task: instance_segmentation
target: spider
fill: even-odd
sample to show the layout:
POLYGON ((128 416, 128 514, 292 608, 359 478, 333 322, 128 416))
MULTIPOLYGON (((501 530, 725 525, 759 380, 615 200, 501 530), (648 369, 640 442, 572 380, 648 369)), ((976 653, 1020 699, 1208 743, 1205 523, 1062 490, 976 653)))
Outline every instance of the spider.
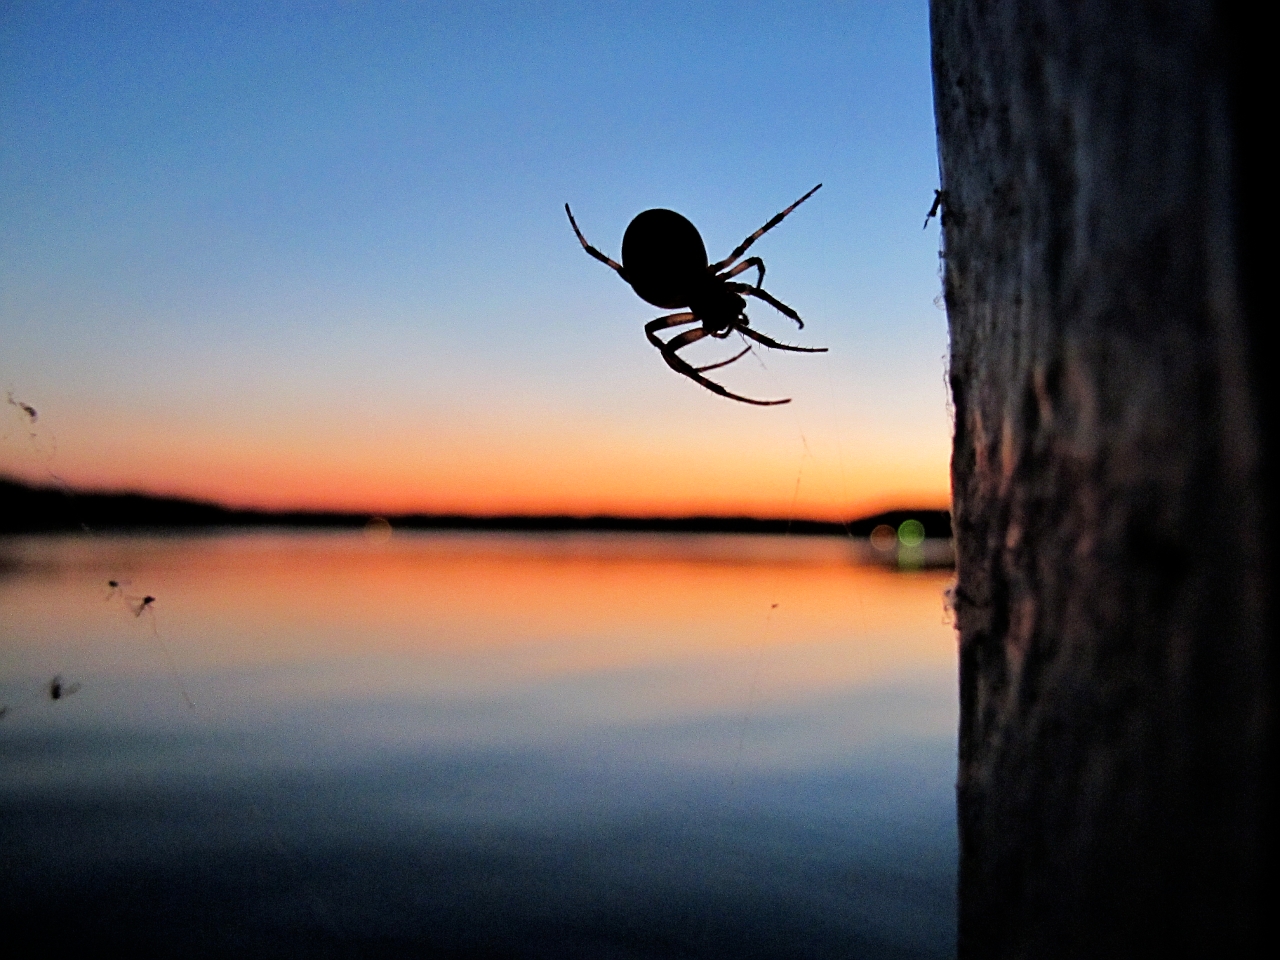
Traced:
POLYGON ((755 241, 775 226, 823 185, 819 184, 748 237, 725 259, 709 266, 705 246, 695 226, 682 215, 668 209, 650 209, 638 214, 624 231, 621 265, 589 244, 576 224, 568 204, 564 205, 574 232, 587 253, 613 269, 646 302, 665 309, 688 308, 684 311, 657 318, 645 325, 646 337, 672 369, 717 394, 741 402, 764 406, 789 403, 791 399, 759 400, 735 394, 701 374, 733 363, 752 350, 750 345, 725 361, 694 367, 676 354, 679 350, 707 336, 722 339, 735 332, 771 348, 797 352, 826 352, 826 348, 807 348, 780 343, 750 328, 743 294, 762 300, 796 322, 799 328, 805 326, 797 312, 761 288, 766 269, 760 257, 750 257, 734 265, 755 241), (657 331, 696 322, 702 325, 663 341, 657 331), (759 270, 755 286, 731 279, 752 268, 759 270))

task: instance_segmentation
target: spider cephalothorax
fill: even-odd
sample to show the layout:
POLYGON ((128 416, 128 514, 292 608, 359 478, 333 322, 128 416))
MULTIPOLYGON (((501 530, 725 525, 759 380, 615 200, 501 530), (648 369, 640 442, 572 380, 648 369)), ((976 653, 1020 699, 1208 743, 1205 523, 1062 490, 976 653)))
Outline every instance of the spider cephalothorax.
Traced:
POLYGON ((614 269, 644 301, 665 309, 688 308, 681 312, 661 317, 645 325, 646 335, 670 367, 719 395, 760 406, 788 403, 789 399, 763 401, 740 396, 703 376, 703 372, 730 364, 752 350, 750 345, 727 360, 695 368, 677 355, 678 350, 705 337, 725 338, 734 331, 768 347, 795 352, 825 352, 826 348, 805 348, 780 343, 749 328, 744 295, 764 300, 803 327, 799 314, 761 289, 766 267, 758 256, 736 262, 752 244, 820 188, 819 184, 748 237, 724 260, 710 265, 703 242, 695 226, 682 215, 667 209, 650 209, 634 217, 623 236, 621 265, 587 243, 566 203, 566 211, 581 245, 592 256, 614 269), (665 341, 658 337, 658 330, 697 322, 702 325, 665 341), (759 270, 755 287, 731 279, 752 268, 759 270))

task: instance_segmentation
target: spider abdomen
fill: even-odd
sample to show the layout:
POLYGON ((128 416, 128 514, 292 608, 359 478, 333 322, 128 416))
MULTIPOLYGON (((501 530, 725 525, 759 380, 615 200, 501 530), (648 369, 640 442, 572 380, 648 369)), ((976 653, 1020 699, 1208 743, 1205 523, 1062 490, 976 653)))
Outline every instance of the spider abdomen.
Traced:
POLYGON ((643 300, 661 308, 670 309, 688 306, 706 285, 708 277, 708 260, 705 247, 696 227, 682 215, 668 209, 650 209, 639 214, 631 222, 625 232, 622 244, 622 262, 626 280, 643 300))

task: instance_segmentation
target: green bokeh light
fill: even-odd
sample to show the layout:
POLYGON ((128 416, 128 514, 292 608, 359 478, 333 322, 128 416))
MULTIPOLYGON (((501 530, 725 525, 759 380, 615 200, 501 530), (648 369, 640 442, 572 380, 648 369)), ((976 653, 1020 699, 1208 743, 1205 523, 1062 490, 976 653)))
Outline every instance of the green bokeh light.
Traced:
POLYGON ((903 522, 898 528, 898 539, 904 546, 911 547, 919 546, 925 540, 925 532, 923 524, 917 520, 911 519, 903 522))

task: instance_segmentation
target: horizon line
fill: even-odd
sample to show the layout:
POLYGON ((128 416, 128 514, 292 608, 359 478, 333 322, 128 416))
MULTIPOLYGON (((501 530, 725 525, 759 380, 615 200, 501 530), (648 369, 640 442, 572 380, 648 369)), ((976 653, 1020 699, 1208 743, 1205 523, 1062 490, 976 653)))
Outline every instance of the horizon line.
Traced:
POLYGON ((93 526, 127 527, 293 526, 353 527, 379 521, 406 528, 463 528, 569 530, 669 530, 673 532, 781 532, 867 536, 875 525, 919 519, 929 537, 951 537, 950 510, 933 507, 898 507, 844 520, 819 519, 808 517, 764 517, 741 514, 637 515, 610 513, 478 513, 415 511, 396 513, 345 509, 241 507, 187 496, 145 493, 129 490, 75 489, 66 484, 33 484, 0 474, 0 489, 27 501, 22 511, 5 511, 11 515, 0 521, 0 532, 25 532, 93 526))

